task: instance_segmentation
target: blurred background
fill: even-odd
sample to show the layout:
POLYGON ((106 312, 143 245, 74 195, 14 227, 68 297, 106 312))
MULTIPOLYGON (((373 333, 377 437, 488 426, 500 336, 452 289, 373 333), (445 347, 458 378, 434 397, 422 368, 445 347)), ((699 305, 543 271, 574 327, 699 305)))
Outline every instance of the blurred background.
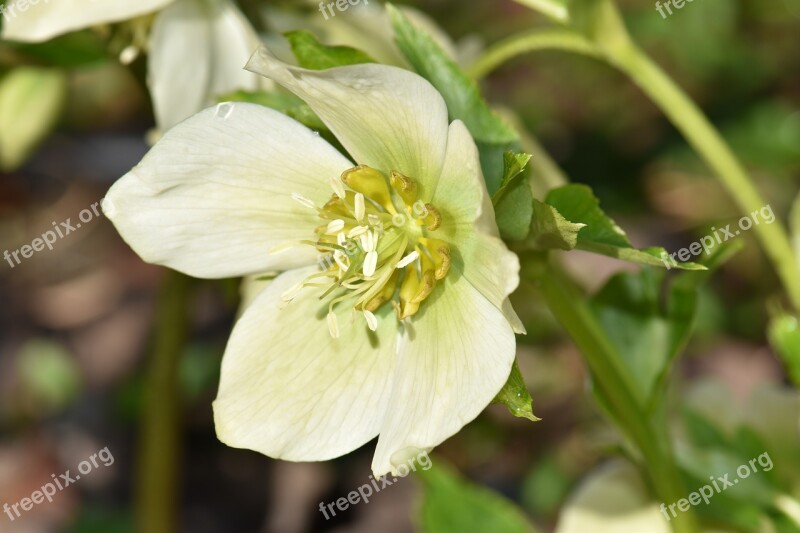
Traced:
MULTIPOLYGON (((139 60, 124 68, 109 48, 103 31, 87 30, 41 44, 0 43, 0 207, 0 252, 17 250, 68 219, 82 227, 12 267, 6 258, 0 264, 0 502, 14 503, 106 446, 115 460, 12 523, 0 514, 0 532, 133 532, 144 427, 154 406, 146 400, 164 373, 177 372, 180 389, 162 401, 167 412, 176 405, 175 424, 164 430, 178 441, 179 456, 163 474, 178 481, 180 530, 195 532, 413 531, 418 520, 423 484, 412 476, 327 521, 317 505, 335 500, 368 481, 373 444, 327 464, 293 464, 226 447, 216 440, 211 412, 223 350, 239 304, 239 280, 184 282, 178 308, 158 292, 169 275, 165 269, 143 263, 124 243, 104 216, 80 216, 146 153, 154 121, 139 60), (45 67, 52 76, 50 88, 30 115, 47 132, 35 146, 19 148, 12 144, 26 124, 9 124, 3 100, 22 66, 45 67), (172 327, 189 332, 176 368, 158 368, 154 320, 159 313, 182 312, 172 327)), ((519 57, 490 75, 483 86, 489 102, 513 110, 573 181, 590 184, 607 210, 639 247, 661 245, 673 252, 741 216, 713 176, 654 105, 622 75, 597 61, 557 51, 519 57)), ((640 44, 685 88, 722 132, 783 221, 800 182, 800 5, 796 0, 702 0, 663 20, 650 2, 620 2, 630 29, 640 44)), ((474 482, 492 488, 517 503, 541 531, 551 530, 569 493, 614 447, 614 433, 587 392, 585 367, 572 343, 561 331, 533 289, 523 286, 512 299, 530 334, 519 339, 519 362, 541 422, 514 418, 501 406, 494 406, 432 453, 432 460, 450 464, 474 482)), ((715 381, 744 406, 756 389, 784 387, 787 378, 765 339, 769 302, 780 289, 753 236, 744 234, 745 249, 716 274, 703 291, 693 339, 677 367, 673 394, 680 399, 704 382, 715 381)), ((467 57, 515 32, 544 23, 542 17, 509 0, 400 2, 420 9, 450 34, 467 57)), ((615 272, 635 266, 574 251, 563 258, 591 291, 598 288, 615 272)), ((262 3, 325 24, 313 5, 305 13, 294 3, 242 1, 246 13, 258 12, 262 3)), ((259 30, 270 31, 266 14, 259 30)))

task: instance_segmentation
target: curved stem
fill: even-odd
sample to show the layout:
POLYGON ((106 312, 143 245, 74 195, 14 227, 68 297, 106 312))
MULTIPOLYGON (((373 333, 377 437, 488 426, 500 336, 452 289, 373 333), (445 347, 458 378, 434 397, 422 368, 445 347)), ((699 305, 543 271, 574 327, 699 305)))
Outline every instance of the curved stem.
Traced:
POLYGON ((595 57, 599 57, 599 52, 592 43, 579 34, 565 29, 540 29, 513 36, 494 45, 487 50, 485 54, 468 69, 468 73, 476 79, 480 79, 510 59, 519 55, 530 52, 546 50, 561 50, 584 54, 595 57))
POLYGON ((174 271, 169 271, 159 296, 153 350, 147 365, 145 405, 141 422, 141 432, 138 451, 138 474, 136 498, 138 530, 149 533, 170 533, 178 530, 177 508, 180 425, 180 399, 178 383, 179 363, 189 325, 187 300, 190 290, 191 279, 174 271))
MULTIPOLYGON (((673 456, 665 421, 656 419, 644 413, 630 383, 630 376, 619 359, 619 355, 605 334, 586 303, 584 296, 575 285, 560 269, 548 266, 541 278, 533 280, 556 318, 567 331, 583 354, 592 374, 595 386, 601 393, 606 402, 606 411, 614 420, 622 432, 641 453, 653 489, 662 502, 668 505, 686 496, 686 490, 673 456)), ((670 522, 676 533, 690 533, 698 530, 694 516, 690 511, 680 515, 670 522)))
MULTIPOLYGON (((748 215, 768 205, 748 176, 743 166, 737 159, 722 137, 699 108, 662 69, 628 39, 624 27, 620 25, 606 35, 607 47, 602 42, 594 43, 576 32, 566 29, 538 30, 510 37, 489 49, 485 55, 472 66, 470 72, 478 79, 504 62, 522 53, 551 49, 570 51, 603 59, 629 76, 659 107, 719 178, 743 214, 748 215)), ((776 271, 795 310, 800 312, 800 271, 785 226, 777 220, 770 224, 753 224, 753 230, 776 271)))
MULTIPOLYGON (((661 109, 712 169, 718 174, 719 178, 744 214, 748 215, 768 205, 748 176, 745 170, 721 136, 693 101, 648 56, 635 46, 630 46, 612 53, 608 60, 633 79, 637 84, 661 109)), ((800 310, 800 269, 797 265, 787 232, 781 222, 777 220, 770 224, 755 224, 753 228, 784 286, 795 310, 800 310)))

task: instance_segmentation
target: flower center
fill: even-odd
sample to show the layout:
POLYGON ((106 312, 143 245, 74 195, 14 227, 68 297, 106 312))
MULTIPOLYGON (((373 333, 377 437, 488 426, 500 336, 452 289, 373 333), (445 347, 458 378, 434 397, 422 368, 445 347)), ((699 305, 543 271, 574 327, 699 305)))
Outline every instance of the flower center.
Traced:
POLYGON ((432 292, 437 281, 444 279, 450 269, 451 253, 448 244, 431 236, 441 226, 442 216, 434 206, 419 199, 416 183, 412 179, 393 170, 388 178, 376 169, 361 165, 344 172, 340 177, 329 180, 334 194, 322 208, 317 208, 311 200, 297 194, 292 197, 303 205, 316 209, 325 223, 316 228, 316 240, 302 241, 320 251, 320 272, 310 276, 283 295, 284 301, 290 302, 303 287, 320 287, 325 289, 319 299, 329 301, 328 324, 331 335, 335 338, 339 335, 337 318, 332 309, 344 303, 363 315, 370 330, 377 330, 376 311, 386 304, 391 304, 400 320, 413 316, 432 292))

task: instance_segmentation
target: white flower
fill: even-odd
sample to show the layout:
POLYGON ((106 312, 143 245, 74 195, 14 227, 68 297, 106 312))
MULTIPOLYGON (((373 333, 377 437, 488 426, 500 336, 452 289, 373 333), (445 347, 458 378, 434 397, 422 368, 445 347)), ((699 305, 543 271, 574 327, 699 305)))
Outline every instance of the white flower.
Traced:
POLYGON ((163 132, 212 103, 219 95, 238 89, 257 89, 260 85, 259 77, 242 70, 241 66, 259 44, 257 35, 246 19, 231 0, 39 0, 36 4, 29 0, 11 0, 6 7, 7 16, 2 31, 2 39, 36 42, 44 41, 65 33, 94 26, 133 19, 157 12, 154 21, 147 17, 131 22, 134 43, 122 52, 121 59, 131 61, 142 47, 149 50, 148 82, 153 99, 157 125, 163 132))
POLYGON ((477 416, 501 389, 510 372, 515 353, 515 332, 522 329, 506 297, 518 286, 519 262, 498 237, 493 211, 484 186, 476 146, 462 121, 449 124, 444 100, 428 82, 409 71, 382 65, 360 65, 313 72, 283 64, 263 49, 252 58, 248 68, 266 75, 307 102, 336 136, 358 166, 313 132, 279 112, 251 104, 229 103, 202 112, 170 130, 139 164, 112 187, 107 197, 116 208, 108 214, 126 241, 147 261, 165 265, 197 277, 220 278, 278 270, 283 272, 260 293, 236 324, 224 356, 219 393, 214 408, 218 437, 228 445, 256 450, 272 457, 297 461, 325 460, 346 454, 380 435, 373 463, 376 476, 391 471, 415 453, 435 447, 477 416))

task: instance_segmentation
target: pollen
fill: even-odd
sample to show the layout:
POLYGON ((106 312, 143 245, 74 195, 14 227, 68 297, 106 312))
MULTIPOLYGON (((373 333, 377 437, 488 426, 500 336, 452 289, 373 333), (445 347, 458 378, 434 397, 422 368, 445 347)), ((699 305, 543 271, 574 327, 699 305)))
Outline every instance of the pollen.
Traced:
POLYGON ((302 242, 315 248, 320 254, 320 270, 283 295, 287 306, 304 287, 322 288, 319 299, 328 305, 327 324, 331 337, 338 338, 341 332, 335 308, 344 304, 363 316, 362 325, 373 331, 378 327, 378 312, 385 306, 395 310, 398 319, 403 320, 413 317, 449 272, 451 265, 451 246, 438 235, 444 220, 443 215, 435 206, 423 200, 415 179, 393 170, 387 175, 363 164, 326 179, 334 193, 322 208, 318 208, 311 200, 299 194, 292 194, 292 199, 304 207, 316 209, 323 223, 315 229, 315 239, 302 242))

